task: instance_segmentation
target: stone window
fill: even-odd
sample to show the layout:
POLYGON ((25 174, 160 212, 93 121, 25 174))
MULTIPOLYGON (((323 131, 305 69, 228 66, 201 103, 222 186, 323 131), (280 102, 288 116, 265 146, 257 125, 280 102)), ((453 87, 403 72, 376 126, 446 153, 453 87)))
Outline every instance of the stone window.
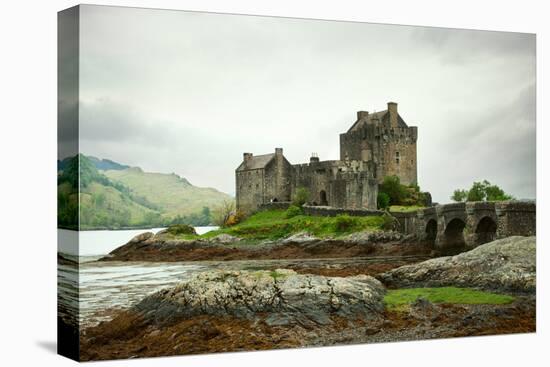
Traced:
POLYGON ((400 162, 400 153, 397 151, 396 150, 395 156, 395 160, 398 165, 400 162))

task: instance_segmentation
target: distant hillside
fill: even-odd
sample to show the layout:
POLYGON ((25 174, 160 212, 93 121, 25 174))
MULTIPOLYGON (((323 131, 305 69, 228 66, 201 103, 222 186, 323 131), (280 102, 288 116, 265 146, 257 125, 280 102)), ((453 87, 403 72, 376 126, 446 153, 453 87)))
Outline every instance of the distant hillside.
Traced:
POLYGON ((210 188, 201 188, 191 185, 186 179, 174 174, 147 173, 136 167, 132 168, 109 160, 104 160, 80 155, 80 166, 77 157, 66 159, 58 163, 58 220, 61 227, 76 228, 78 220, 78 172, 80 176, 80 229, 143 227, 163 226, 174 223, 185 223, 193 225, 207 225, 211 222, 210 211, 225 200, 233 200, 230 196, 210 188), (97 167, 110 167, 114 169, 101 170, 97 167))
POLYGON ((185 179, 175 174, 150 173, 142 171, 140 168, 131 168, 123 170, 113 170, 105 171, 104 174, 110 179, 120 183, 130 188, 133 193, 162 208, 163 215, 170 217, 174 217, 178 215, 187 215, 199 212, 205 207, 213 208, 221 203, 225 200, 233 200, 230 196, 215 189, 211 188, 203 188, 194 186, 185 179))
MULTIPOLYGON (((100 159, 96 157, 90 156, 85 157, 94 165, 96 169, 101 170, 120 170, 130 168, 130 166, 121 164, 108 159, 100 159)), ((69 157, 62 160, 57 160, 58 171, 63 171, 71 161, 74 157, 69 157)))

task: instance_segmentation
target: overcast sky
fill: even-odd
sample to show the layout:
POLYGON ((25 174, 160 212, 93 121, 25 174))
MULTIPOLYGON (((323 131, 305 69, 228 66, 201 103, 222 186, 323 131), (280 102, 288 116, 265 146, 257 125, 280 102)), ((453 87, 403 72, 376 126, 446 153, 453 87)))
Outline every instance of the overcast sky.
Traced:
POLYGON ((418 175, 421 188, 431 192, 435 201, 448 202, 454 188, 468 188, 474 180, 487 179, 519 198, 535 198, 535 36, 525 34, 262 17, 212 14, 110 7, 82 6, 80 52, 80 136, 82 153, 141 167, 146 171, 178 173, 195 185, 213 187, 234 195, 234 171, 241 161, 243 152, 268 153, 281 146, 291 163, 307 162, 312 151, 318 153, 322 160, 339 159, 339 134, 346 131, 354 121, 358 110, 377 111, 385 109, 388 101, 397 101, 400 115, 411 126, 418 126, 418 175))

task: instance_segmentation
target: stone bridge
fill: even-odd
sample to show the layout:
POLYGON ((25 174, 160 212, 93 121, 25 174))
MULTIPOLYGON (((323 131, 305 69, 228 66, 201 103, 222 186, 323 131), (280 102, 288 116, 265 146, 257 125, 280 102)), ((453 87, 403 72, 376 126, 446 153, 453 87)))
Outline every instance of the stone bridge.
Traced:
POLYGON ((506 202, 478 202, 456 203, 436 206, 409 213, 392 213, 398 220, 400 224, 400 231, 409 234, 415 234, 420 240, 434 244, 438 248, 466 247, 471 248, 493 240, 514 235, 529 236, 536 234, 536 202, 518 201, 508 201, 506 202))

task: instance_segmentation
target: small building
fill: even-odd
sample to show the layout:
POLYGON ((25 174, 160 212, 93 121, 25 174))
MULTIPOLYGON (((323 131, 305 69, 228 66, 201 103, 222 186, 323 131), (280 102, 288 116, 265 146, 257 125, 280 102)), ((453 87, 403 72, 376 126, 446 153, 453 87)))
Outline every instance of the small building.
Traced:
POLYGON ((309 204, 354 209, 377 209, 378 184, 387 176, 393 175, 398 176, 403 184, 417 184, 417 166, 416 153, 417 127, 409 127, 397 111, 397 103, 389 102, 386 110, 370 114, 365 111, 358 111, 356 120, 346 133, 340 134, 340 160, 321 161, 317 155, 313 154, 308 163, 292 165, 284 156, 282 148, 276 148, 274 153, 255 156, 251 153, 244 153, 242 162, 236 170, 236 194, 237 208, 245 212, 255 211, 261 204, 277 201, 290 201, 298 189, 304 186, 310 193, 309 204))

